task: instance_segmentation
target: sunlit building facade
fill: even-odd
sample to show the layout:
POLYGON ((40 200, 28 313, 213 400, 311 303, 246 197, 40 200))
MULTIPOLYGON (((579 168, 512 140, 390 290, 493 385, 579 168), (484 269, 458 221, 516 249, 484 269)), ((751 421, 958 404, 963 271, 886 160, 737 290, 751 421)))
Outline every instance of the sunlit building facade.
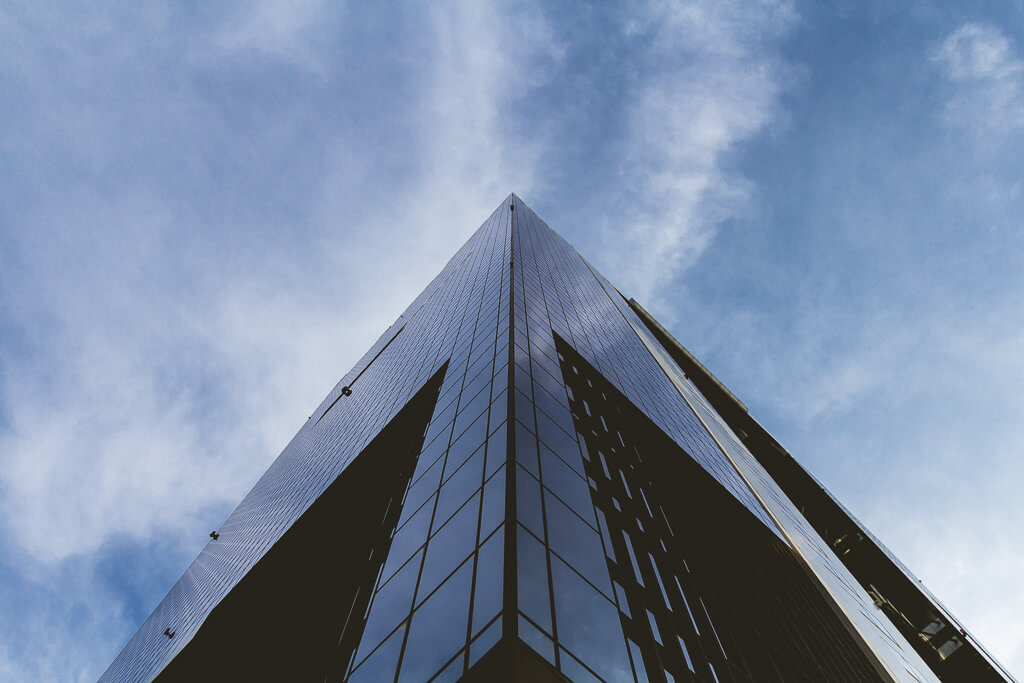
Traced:
POLYGON ((625 297, 514 194, 502 203, 423 292, 326 397, 112 664, 101 680, 474 681, 954 681, 1012 680, 896 559, 748 415, 745 406, 637 303, 625 297))

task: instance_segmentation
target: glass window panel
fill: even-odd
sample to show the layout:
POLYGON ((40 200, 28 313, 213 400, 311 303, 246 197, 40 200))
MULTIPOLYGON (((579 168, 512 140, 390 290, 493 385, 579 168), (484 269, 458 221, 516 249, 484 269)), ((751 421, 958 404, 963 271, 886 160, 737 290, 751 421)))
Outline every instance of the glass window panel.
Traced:
POLYGON ((539 385, 557 397, 560 391, 564 394, 565 390, 561 380, 538 367, 533 380, 539 385))
POLYGON ((602 677, 610 681, 630 680, 631 672, 617 610, 613 604, 588 585, 565 564, 556 558, 552 558, 552 565, 555 601, 560 643, 602 677))
POLYGON ((646 668, 639 646, 633 641, 629 640, 629 647, 632 655, 636 673, 636 678, 639 683, 648 683, 649 679, 647 675, 646 668))
POLYGON ((470 644, 469 663, 470 668, 499 641, 501 634, 501 620, 499 619, 492 623, 470 644))
POLYGON ((481 372, 488 364, 493 362, 493 357, 482 357, 474 363, 476 364, 469 367, 466 373, 466 378, 475 378, 479 372, 481 372))
POLYGON ((500 424, 490 424, 490 436, 487 437, 487 476, 490 476, 500 464, 504 463, 506 450, 508 445, 508 438, 506 434, 506 427, 507 423, 503 420, 500 424))
POLYGON ((429 506, 424 506, 394 535, 382 576, 385 581, 411 556, 413 552, 422 546, 426 541, 433 509, 429 506))
POLYGON ((517 363, 515 366, 514 381, 514 385, 517 390, 525 392, 531 392, 532 383, 531 383, 529 371, 517 363))
POLYGON ((660 629, 653 613, 648 609, 646 611, 651 630, 655 640, 660 645, 664 645, 661 635, 660 629))
POLYGON ((443 467, 443 461, 440 460, 431 466, 421 479, 410 488, 405 501, 405 509, 414 512, 437 490, 439 483, 443 467))
POLYGON ((352 675, 347 679, 349 683, 375 683, 393 680, 404 637, 405 628, 401 628, 396 631, 354 671, 352 675))
MULTIPOLYGON (((452 451, 449 456, 445 464, 443 480, 447 481, 467 460, 471 454, 466 453, 464 449, 459 448, 452 451)), ((481 450, 484 446, 481 444, 477 450, 481 450)))
POLYGON ((478 553, 477 561, 472 623, 472 633, 477 632, 501 610, 503 595, 504 533, 495 534, 482 545, 478 553))
POLYGON ((599 589, 610 597, 611 593, 610 578, 605 557, 599 535, 566 506, 548 493, 545 502, 548 524, 549 542, 552 548, 556 552, 599 589))
POLYGON ((533 434, 531 433, 517 420, 516 423, 516 460, 520 464, 536 477, 539 477, 537 446, 537 441, 533 434))
POLYGON ((464 672, 465 660, 463 653, 461 653, 456 658, 445 667, 443 671, 430 680, 431 683, 454 683, 461 678, 464 672))
POLYGON ((475 496, 465 505, 431 538, 426 550, 426 556, 416 600, 421 601, 455 569, 476 547, 477 521, 479 510, 479 496, 475 496))
POLYGON ((487 414, 485 412, 464 432, 456 438, 450 450, 458 450, 467 453, 472 453, 486 439, 487 433, 487 414))
POLYGON ((528 352, 524 350, 526 344, 525 335, 521 328, 515 330, 514 361, 518 364, 528 368, 529 366, 529 356, 528 352))
POLYGON ((508 386, 507 362, 501 366, 501 368, 494 375, 491 393, 492 397, 496 397, 504 391, 508 386))
POLYGON ((542 441, 567 462, 571 463, 580 460, 580 453, 575 436, 570 436, 547 417, 539 414, 537 421, 538 435, 542 441))
POLYGON ((415 484, 423 474, 429 470, 430 466, 434 464, 439 457, 443 456, 448 446, 445 440, 438 439, 424 449, 418 458, 417 465, 413 475, 410 481, 415 484))
POLYGON ((545 539, 542 509, 540 484, 531 475, 521 468, 517 467, 516 497, 516 513, 519 522, 523 524, 540 538, 545 539))
MULTIPOLYGON (((484 333, 476 347, 471 351, 470 365, 473 366, 482 358, 486 356, 493 359, 494 355, 494 351, 495 339, 494 341, 493 331, 490 333, 484 333)), ((491 321, 482 320, 478 322, 482 325, 486 325, 489 322, 496 325, 496 318, 491 321)))
POLYGON ((548 577, 544 546, 528 533, 520 528, 517 540, 518 592, 518 608, 546 630, 551 632, 551 622, 548 577))
POLYGON ((541 655, 553 665, 555 664, 554 647, 552 640, 535 626, 525 619, 520 614, 519 621, 519 638, 541 655))
POLYGON ((404 504, 400 518, 396 526, 400 528, 421 510, 425 507, 432 512, 434 505, 434 494, 432 493, 425 501, 417 506, 414 504, 411 505, 408 500, 404 504))
POLYGON ((506 459, 507 439, 504 423, 500 429, 491 435, 488 439, 486 459, 487 459, 486 466, 485 478, 490 478, 498 468, 504 464, 506 459))
POLYGON ((506 482, 504 470, 502 470, 488 481, 484 488, 484 497, 481 518, 480 537, 485 538, 505 519, 505 502, 506 482))
POLYGON ((574 428, 570 411, 569 412, 568 404, 564 396, 564 392, 559 392, 562 396, 561 400, 558 399, 541 386, 536 384, 534 394, 534 399, 537 407, 562 426, 566 431, 571 433, 574 428))
POLYGON ((435 415, 439 415, 441 410, 447 408, 452 401, 456 398, 463 383, 463 377, 460 373, 457 377, 453 370, 441 390, 435 409, 435 415))
POLYGON ((446 440, 456 411, 457 403, 458 402, 454 401, 431 424, 426 433, 424 443, 431 445, 435 439, 446 440))
POLYGON ((378 591, 371 606, 356 658, 357 662, 376 646, 401 621, 406 618, 411 610, 413 596, 420 566, 421 550, 397 572, 393 578, 378 591))
POLYGON ((561 670, 574 683, 598 683, 602 680, 597 677, 580 663, 567 651, 563 649, 561 651, 561 670))
POLYGON ((469 426, 481 417, 484 424, 482 428, 484 430, 481 434, 481 442, 486 431, 487 409, 489 405, 489 396, 486 391, 481 391, 475 400, 470 403, 464 412, 460 414, 456 420, 456 426, 454 432, 456 440, 466 431, 469 426))
POLYGON ((437 509, 435 513, 433 528, 437 528, 453 514, 483 483, 483 467, 484 449, 480 449, 467 460, 465 464, 448 479, 441 488, 438 498, 437 509))
MULTIPOLYGON (((471 399, 478 399, 482 391, 489 399, 490 393, 487 389, 492 377, 490 369, 485 367, 477 376, 468 382, 462 394, 463 398, 463 406, 459 408, 460 412, 464 412, 464 406, 468 404, 471 399)), ((457 427, 455 433, 458 434, 461 430, 457 427)))
POLYGON ((631 614, 628 603, 625 590, 617 581, 613 580, 613 587, 619 608, 626 616, 631 618, 631 614))
POLYGON ((687 666, 691 672, 695 672, 694 666, 693 664, 686 645, 681 636, 677 636, 677 641, 687 665, 687 666))
POLYGON ((534 409, 532 401, 525 395, 519 391, 515 391, 515 413, 516 419, 524 425, 532 432, 536 432, 536 426, 534 418, 534 409))
POLYGON ((467 562, 450 578, 413 614, 408 639, 399 674, 399 681, 422 682, 438 671, 458 650, 465 646, 472 570, 472 563, 467 562))
POLYGON ((531 355, 536 359, 539 355, 546 364, 554 366, 552 370, 553 374, 557 373, 558 367, 558 363, 554 360, 557 354, 553 346, 552 337, 546 331, 543 333, 537 333, 531 334, 530 342, 532 346, 531 355))
POLYGON ((506 392, 502 392, 492 402, 490 408, 490 420, 492 426, 499 424, 507 418, 508 414, 508 400, 506 392))
POLYGON ((575 511, 586 521, 592 525, 594 521, 594 513, 590 489, 586 481, 567 465, 548 448, 541 445, 542 475, 543 484, 549 488, 575 511))

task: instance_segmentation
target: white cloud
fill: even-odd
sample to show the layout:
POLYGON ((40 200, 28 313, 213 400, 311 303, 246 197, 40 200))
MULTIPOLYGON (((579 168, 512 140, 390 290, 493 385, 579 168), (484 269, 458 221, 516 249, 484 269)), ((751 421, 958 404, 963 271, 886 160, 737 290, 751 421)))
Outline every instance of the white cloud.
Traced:
MULTIPOLYGON (((321 181, 308 188, 309 215, 296 215, 293 226, 243 225, 213 213, 225 233, 236 232, 245 249, 192 238, 179 221, 210 221, 209 207, 178 205, 177 198, 139 188, 134 177, 113 197, 90 183, 119 183, 103 153, 120 132, 104 119, 103 102, 90 102, 86 116, 72 116, 68 97, 58 96, 65 125, 86 143, 96 170, 82 179, 88 187, 38 215, 36 228, 11 235, 24 269, 20 284, 30 296, 10 304, 13 325, 44 340, 4 374, 1 386, 8 423, 0 436, 2 516, 7 531, 34 557, 51 564, 94 551, 118 535, 188 539, 210 524, 210 510, 238 501, 332 385, 427 283, 474 228, 510 190, 530 191, 538 141, 521 141, 503 128, 502 109, 542 81, 560 54, 538 10, 522 4, 511 13, 469 2, 430 11, 416 31, 430 36, 416 89, 394 94, 417 102, 418 113, 401 132, 413 145, 387 153, 405 156, 416 171, 412 182, 390 183, 383 203, 364 209, 374 216, 358 224, 346 222, 359 198, 345 182, 354 173, 348 137, 325 135, 333 146, 321 181), (259 240, 269 231, 298 228, 316 247, 283 254, 259 240), (503 49, 510 33, 518 36, 516 50, 503 49)), ((279 26, 275 6, 265 5, 244 22, 232 45, 290 55, 303 46, 302 32, 322 22, 311 4, 279 26)), ((206 106, 198 93, 185 92, 170 114, 181 127, 206 106)), ((192 141, 152 140, 161 154, 190 156, 192 141)), ((84 79, 119 67, 97 55, 84 79)), ((279 121, 274 129, 303 125, 302 121, 279 121)), ((224 36, 210 35, 211 45, 223 45, 224 36)), ((159 100, 160 94, 146 91, 136 95, 159 100)))
POLYGON ((629 136, 622 181, 632 207, 607 222, 608 257, 613 277, 628 288, 629 293, 657 308, 665 286, 698 258, 712 240, 721 222, 744 212, 751 189, 747 181, 730 170, 725 157, 740 144, 765 129, 780 117, 779 97, 791 74, 778 55, 778 44, 795 22, 793 7, 787 2, 697 2, 650 2, 645 20, 626 26, 631 39, 649 44, 637 73, 638 90, 629 109, 629 136), (615 261, 615 254, 630 254, 631 262, 615 261))
POLYGON ((20 620, 16 639, 29 654, 0 649, 0 677, 91 678, 130 632, 121 600, 149 600, 153 596, 102 592, 88 574, 112 544, 160 539, 172 565, 196 553, 226 512, 241 499, 322 397, 414 297, 509 190, 530 191, 539 141, 519 139, 504 127, 507 107, 546 79, 561 57, 538 8, 521 4, 511 11, 469 2, 435 9, 405 26, 405 53, 379 49, 365 55, 362 64, 400 63, 407 82, 359 82, 315 34, 334 17, 309 4, 295 14, 270 3, 219 33, 205 25, 190 29, 188 39, 165 32, 166 22, 119 27, 120 17, 97 19, 101 35, 134 29, 135 41, 119 45, 78 35, 58 9, 7 31, 13 42, 32 46, 42 26, 66 45, 58 57, 44 50, 0 51, 0 66, 27 73, 64 75, 51 81, 27 77, 24 103, 46 113, 44 128, 30 115, 7 118, 16 159, 38 178, 3 234, 4 310, 0 382, 0 529, 27 572, 57 576, 39 589, 33 613, 48 610, 45 622, 20 620), (313 71, 324 86, 350 78, 329 111, 314 112, 317 101, 262 120, 263 109, 280 112, 251 91, 228 112, 219 109, 222 88, 254 53, 313 71), (325 152, 306 161, 314 170, 298 180, 267 166, 290 159, 281 148, 312 124, 325 152), (267 214, 261 192, 298 182, 296 209, 285 219, 267 214), (85 634, 61 629, 68 603, 98 617, 85 634), (187 58, 168 75, 154 65, 175 42, 187 43, 187 58), (58 574, 76 562, 86 567, 84 578, 70 582, 58 574), (374 87, 386 93, 385 107, 362 96, 374 87), (240 177, 210 179, 219 163, 240 177), (242 206, 229 194, 239 186, 252 195, 242 206), (63 68, 66 57, 79 53, 74 71, 63 68), (355 130, 350 115, 364 116, 355 130))
POLYGON ((328 29, 327 10, 330 5, 332 13, 344 7, 342 3, 328 3, 323 0, 260 0, 245 5, 230 18, 227 25, 215 39, 215 44, 222 54, 237 57, 244 57, 246 52, 262 53, 323 74, 328 66, 317 52, 311 38, 312 31, 328 29))
POLYGON ((950 34, 932 54, 932 58, 953 87, 946 106, 946 114, 950 122, 977 132, 1001 135, 1024 129, 1024 63, 1012 42, 996 27, 969 22, 950 34))

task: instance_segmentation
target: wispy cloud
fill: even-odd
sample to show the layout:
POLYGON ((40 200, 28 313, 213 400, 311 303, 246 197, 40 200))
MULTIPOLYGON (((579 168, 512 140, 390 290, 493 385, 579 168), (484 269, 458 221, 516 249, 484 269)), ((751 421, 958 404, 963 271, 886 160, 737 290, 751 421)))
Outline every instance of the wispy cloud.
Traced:
MULTIPOLYGON (((0 616, 0 679, 93 679, 295 431, 320 399, 510 190, 522 194, 622 286, 667 320, 691 312, 673 289, 713 257, 721 228, 760 213, 761 180, 740 162, 747 143, 784 133, 805 72, 785 56, 801 20, 788 2, 650 2, 639 7, 559 11, 544 3, 420 5, 403 12, 369 5, 269 0, 242 8, 113 5, 86 10, 60 3, 9 5, 0 14, 0 371, 0 601, 0 616)), ((922 274, 916 252, 958 264, 953 274, 1002 268, 1002 291, 1015 292, 1017 265, 1005 245, 1017 243, 1020 187, 1008 164, 936 179, 920 170, 953 166, 926 159, 908 173, 897 157, 884 159, 900 197, 948 197, 973 220, 984 203, 987 226, 967 242, 940 220, 906 237, 883 221, 897 209, 857 210, 882 193, 837 176, 843 191, 823 230, 798 235, 812 263, 787 257, 760 287, 779 292, 767 305, 746 290, 739 305, 709 311, 700 335, 680 335, 697 350, 731 348, 743 398, 774 397, 795 433, 794 452, 823 424, 849 447, 829 452, 866 491, 864 410, 898 411, 917 402, 939 415, 941 396, 974 395, 979 427, 990 437, 974 456, 1003 480, 1013 480, 1008 432, 985 412, 1020 410, 1021 344, 1014 297, 995 297, 979 282, 948 281, 946 266, 922 274), (859 292, 852 261, 834 255, 869 235, 882 245, 858 258, 882 264, 878 286, 859 292), (947 366, 966 367, 1000 398, 988 401, 947 366), (972 253, 985 237, 999 248, 972 253), (823 233, 838 239, 821 255, 823 233)), ((1016 135, 1021 96, 1021 57, 1009 34, 988 24, 971 24, 917 53, 924 68, 945 79, 944 129, 1016 135)), ((876 421, 879 442, 926 462, 937 446, 895 439, 906 432, 876 421)), ((945 464, 955 471, 971 443, 966 432, 946 439, 945 464)), ((745 274, 767 261, 761 244, 740 255, 745 274)), ((862 137, 854 140, 821 175, 845 168, 862 137)), ((994 502, 1003 494, 979 476, 977 487, 994 502)), ((976 574, 1001 582, 999 570, 986 563, 976 574)), ((984 554, 969 543, 955 550, 957 558, 984 554)), ((824 146, 795 132, 794 148, 824 146)), ((765 231, 790 236, 766 214, 765 231)), ((971 508, 995 517, 998 504, 971 508)))
POLYGON ((69 8, 18 8, 0 21, 0 68, 21 84, 22 92, 2 91, 6 197, 0 211, 2 296, 0 399, 0 517, 10 577, 0 579, 7 590, 31 591, 39 619, 29 622, 13 612, 0 616, 0 630, 12 634, 0 655, 0 670, 7 679, 93 677, 110 658, 220 521, 266 468, 315 405, 510 190, 530 191, 537 141, 522 140, 504 128, 503 109, 538 85, 560 57, 540 12, 526 4, 509 11, 468 2, 377 25, 371 17, 330 6, 264 3, 243 12, 194 17, 97 10, 83 21, 69 8), (158 538, 161 561, 159 587, 103 589, 102 564, 126 542, 138 553, 155 552, 158 538), (69 657, 49 657, 44 642, 65 643, 69 657), (87 657, 71 643, 82 641, 96 651, 87 657), (75 620, 82 609, 103 622, 75 620), (515 50, 505 49, 509 32, 518 35, 515 50))
POLYGON ((248 51, 287 61, 301 67, 322 73, 333 66, 325 63, 314 35, 317 31, 337 29, 337 23, 325 19, 334 17, 343 12, 344 3, 330 3, 330 9, 324 0, 261 0, 233 11, 225 20, 222 30, 215 35, 210 47, 219 49, 224 55, 243 59, 248 51))
POLYGON ((631 40, 644 45, 636 69, 636 86, 628 110, 628 151, 623 162, 623 203, 630 206, 608 222, 609 254, 630 254, 629 262, 607 257, 616 275, 633 294, 657 307, 667 285, 700 256, 724 221, 743 213, 750 195, 750 184, 729 165, 728 155, 741 143, 778 121, 782 113, 779 100, 793 73, 779 54, 779 43, 796 23, 795 9, 787 2, 650 2, 646 16, 626 25, 631 40))
POLYGON ((1003 134, 1024 129, 1024 62, 1012 41, 998 27, 968 22, 949 35, 933 53, 932 59, 953 86, 946 108, 947 116, 952 123, 983 133, 1003 134))

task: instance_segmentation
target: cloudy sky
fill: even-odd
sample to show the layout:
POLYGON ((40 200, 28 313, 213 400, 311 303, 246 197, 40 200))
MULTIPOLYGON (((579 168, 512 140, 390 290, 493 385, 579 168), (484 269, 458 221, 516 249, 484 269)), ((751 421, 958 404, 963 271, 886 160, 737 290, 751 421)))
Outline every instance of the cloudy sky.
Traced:
POLYGON ((402 11, 316 0, 233 3, 73 3, 8 0, 0 5, 0 634, 0 680, 93 680, 99 675, 320 400, 509 192, 517 193, 624 291, 648 307, 749 405, 753 414, 898 554, 1012 672, 1024 673, 1024 496, 1016 495, 1024 480, 1024 6, 1021 2, 952 4, 869 2, 797 3, 746 0, 630 3, 629 9, 571 3, 415 3, 402 11))

